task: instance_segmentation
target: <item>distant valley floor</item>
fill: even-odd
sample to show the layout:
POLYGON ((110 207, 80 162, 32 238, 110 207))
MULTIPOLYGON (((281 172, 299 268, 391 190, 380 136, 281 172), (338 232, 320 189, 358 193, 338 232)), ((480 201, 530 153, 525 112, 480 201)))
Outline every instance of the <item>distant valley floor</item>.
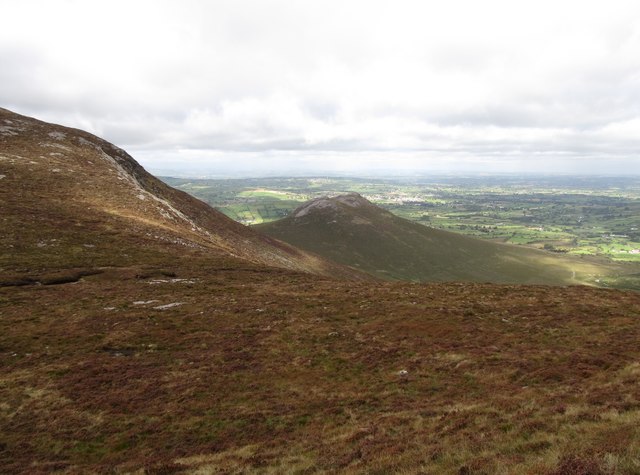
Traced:
POLYGON ((306 200, 320 196, 356 192, 397 215, 435 228, 453 231, 468 235, 574 254, 602 255, 613 259, 640 262, 640 182, 637 178, 553 177, 466 177, 436 176, 428 178, 381 179, 331 178, 265 178, 216 180, 204 179, 162 178, 166 182, 207 202, 239 222, 257 224, 282 218, 306 200))
MULTIPOLYGON (((640 182, 635 178, 553 177, 445 177, 392 179, 388 180, 345 178, 268 178, 215 180, 162 178, 167 182, 209 203, 237 221, 247 224, 268 223, 282 219, 307 200, 327 195, 332 196, 349 191, 357 191, 374 203, 402 217, 429 227, 492 241, 545 250, 549 255, 597 258, 583 263, 576 261, 574 268, 593 284, 608 287, 640 289, 640 182), (603 266, 605 271, 592 273, 581 271, 584 267, 603 266)), ((284 234, 277 234, 278 238, 287 240, 284 234)))

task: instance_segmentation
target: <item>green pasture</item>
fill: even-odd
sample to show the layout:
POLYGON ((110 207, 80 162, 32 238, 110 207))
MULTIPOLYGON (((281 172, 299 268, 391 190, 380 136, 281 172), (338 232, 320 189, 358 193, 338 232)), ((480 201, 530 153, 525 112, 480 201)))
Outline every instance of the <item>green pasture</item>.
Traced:
POLYGON ((261 224, 281 219, 307 200, 317 197, 355 191, 398 216, 435 228, 490 240, 580 255, 600 255, 619 261, 640 261, 640 225, 640 183, 632 178, 602 179, 586 177, 549 178, 489 177, 438 177, 419 179, 411 178, 388 180, 360 178, 335 178, 331 177, 291 178, 267 178, 214 180, 164 178, 168 183, 207 202, 233 219, 245 224, 261 224))

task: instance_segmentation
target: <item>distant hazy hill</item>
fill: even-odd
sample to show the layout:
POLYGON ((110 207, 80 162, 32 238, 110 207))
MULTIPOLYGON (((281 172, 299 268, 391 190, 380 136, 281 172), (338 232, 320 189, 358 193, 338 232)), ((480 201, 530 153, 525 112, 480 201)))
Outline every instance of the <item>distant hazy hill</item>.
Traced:
POLYGON ((147 264, 170 257, 178 258, 193 255, 222 259, 239 259, 250 263, 311 272, 316 274, 358 277, 351 271, 262 235, 233 221, 204 203, 183 192, 171 188, 148 173, 125 151, 89 133, 39 121, 0 108, 0 206, 2 221, 0 244, 5 251, 0 256, 0 271, 28 275, 54 268, 94 268, 100 266, 147 264))
POLYGON ((305 203, 284 219, 256 226, 261 231, 271 236, 336 261, 387 279, 427 281, 474 281, 478 282, 563 284, 594 283, 596 276, 610 273, 612 264, 600 263, 583 259, 557 255, 522 247, 491 242, 431 228, 400 218, 375 205, 355 193, 329 198, 319 198, 305 203))

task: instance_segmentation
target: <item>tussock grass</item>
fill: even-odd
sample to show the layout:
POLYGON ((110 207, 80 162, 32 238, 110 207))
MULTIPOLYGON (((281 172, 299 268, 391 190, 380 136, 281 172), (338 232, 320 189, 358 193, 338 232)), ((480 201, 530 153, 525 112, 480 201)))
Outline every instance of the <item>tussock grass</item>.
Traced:
POLYGON ((1 288, 0 362, 5 369, 0 376, 1 467, 3 472, 65 470, 71 472, 99 471, 228 473, 572 473, 635 473, 640 452, 639 294, 579 287, 507 286, 472 284, 353 284, 278 271, 244 269, 217 271, 203 260, 195 266, 170 266, 178 281, 151 284, 153 269, 112 269, 68 285, 1 288), (185 304, 161 311, 140 302, 181 302, 185 304))

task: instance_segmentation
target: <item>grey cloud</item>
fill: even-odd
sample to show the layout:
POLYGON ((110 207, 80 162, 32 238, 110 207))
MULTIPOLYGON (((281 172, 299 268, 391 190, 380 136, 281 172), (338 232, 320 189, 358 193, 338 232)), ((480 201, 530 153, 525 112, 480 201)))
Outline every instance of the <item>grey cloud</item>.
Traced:
POLYGON ((599 9, 576 1, 572 7, 543 2, 526 8, 526 15, 511 7, 502 12, 502 2, 464 3, 478 18, 460 18, 459 7, 420 2, 404 2, 400 5, 359 1, 312 4, 287 1, 163 2, 131 5, 119 0, 100 12, 113 18, 95 17, 96 29, 78 32, 72 3, 50 0, 39 3, 48 12, 39 24, 27 29, 21 22, 34 21, 25 7, 7 8, 6 25, 0 33, 0 106, 52 121, 86 129, 147 156, 168 156, 178 150, 219 152, 229 157, 250 153, 248 160, 271 162, 273 153, 292 153, 303 167, 313 163, 321 153, 340 155, 342 162, 365 163, 361 154, 417 157, 406 163, 466 156, 483 160, 524 160, 533 168, 540 154, 625 162, 620 171, 640 173, 639 144, 640 95, 640 9, 631 2, 609 6, 608 18, 599 18, 599 9), (116 32, 107 23, 126 14, 129 27, 116 32), (572 21, 558 28, 563 11, 573 11, 572 21), (154 24, 147 17, 151 4, 154 9, 154 24), (532 35, 537 29, 547 27, 545 35, 532 35), (105 31, 114 35, 105 42, 105 31))

